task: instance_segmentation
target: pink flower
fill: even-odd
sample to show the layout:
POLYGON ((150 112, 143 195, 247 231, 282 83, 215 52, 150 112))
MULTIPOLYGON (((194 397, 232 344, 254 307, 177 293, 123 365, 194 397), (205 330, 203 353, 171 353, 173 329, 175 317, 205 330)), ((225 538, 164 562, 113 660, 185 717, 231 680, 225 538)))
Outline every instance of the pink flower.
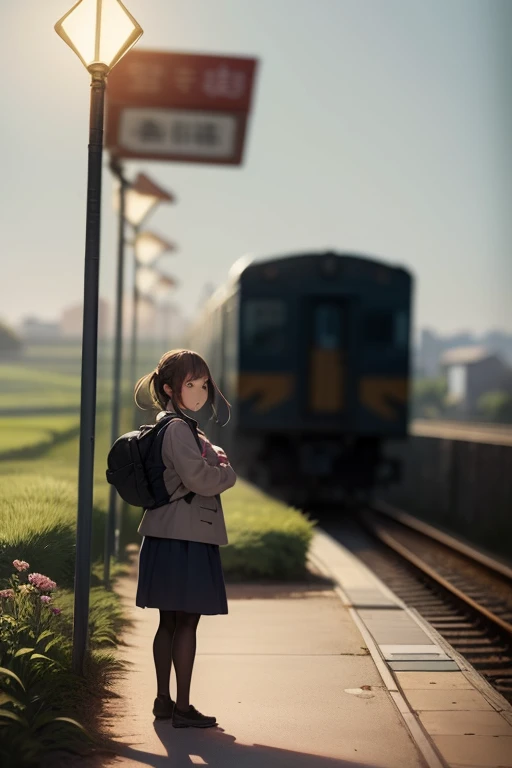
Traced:
POLYGON ((9 599, 13 599, 14 597, 14 590, 12 589, 3 589, 5 590, 0 590, 0 598, 9 599))
POLYGON ((45 595, 41 595, 40 598, 41 602, 47 604, 51 603, 53 597, 45 595))
POLYGON ((33 573, 28 576, 28 581, 34 586, 38 589, 43 592, 52 591, 57 587, 56 583, 50 579, 48 577, 38 573, 33 573))
POLYGON ((58 615, 62 612, 61 609, 54 607, 53 606, 50 610, 54 615, 58 615))
POLYGON ((28 562, 21 560, 17 559, 13 561, 13 566, 20 572, 27 570, 30 567, 28 562))

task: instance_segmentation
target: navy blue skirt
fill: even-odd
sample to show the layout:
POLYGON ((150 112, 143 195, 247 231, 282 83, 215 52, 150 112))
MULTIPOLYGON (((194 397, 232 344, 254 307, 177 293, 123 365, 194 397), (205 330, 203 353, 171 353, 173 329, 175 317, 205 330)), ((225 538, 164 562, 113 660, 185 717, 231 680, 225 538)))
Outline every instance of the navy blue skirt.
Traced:
POLYGON ((163 610, 175 610, 210 615, 228 613, 226 592, 220 554, 218 545, 175 539, 145 536, 139 554, 139 568, 136 606, 143 608, 157 608, 163 610))

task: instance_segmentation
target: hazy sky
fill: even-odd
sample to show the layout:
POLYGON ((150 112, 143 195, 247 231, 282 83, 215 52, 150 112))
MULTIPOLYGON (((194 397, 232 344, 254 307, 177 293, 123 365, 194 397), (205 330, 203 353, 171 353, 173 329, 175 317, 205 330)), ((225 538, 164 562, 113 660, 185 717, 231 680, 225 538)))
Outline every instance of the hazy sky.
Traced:
MULTIPOLYGON (((181 249, 169 264, 181 284, 175 298, 187 312, 194 311, 205 282, 221 283, 233 262, 246 252, 268 255, 311 249, 354 249, 411 267, 417 279, 415 310, 417 326, 431 326, 445 332, 466 328, 479 332, 496 326, 512 330, 511 288, 512 186, 512 2, 508 0, 199 0, 124 0, 145 31, 138 47, 183 51, 254 55, 261 60, 244 164, 240 169, 160 162, 128 163, 128 174, 144 171, 178 195, 179 204, 158 210, 147 227, 177 242, 181 249)), ((55 33, 52 26, 73 4, 72 0, 0 0, 0 47, 4 76, 0 132, 3 178, 1 197, 2 254, 0 316, 14 323, 29 314, 56 320, 64 307, 82 300, 89 95, 89 77, 79 61, 55 33)), ((105 165, 103 193, 101 295, 114 297, 116 225, 111 202, 112 181, 105 165)))

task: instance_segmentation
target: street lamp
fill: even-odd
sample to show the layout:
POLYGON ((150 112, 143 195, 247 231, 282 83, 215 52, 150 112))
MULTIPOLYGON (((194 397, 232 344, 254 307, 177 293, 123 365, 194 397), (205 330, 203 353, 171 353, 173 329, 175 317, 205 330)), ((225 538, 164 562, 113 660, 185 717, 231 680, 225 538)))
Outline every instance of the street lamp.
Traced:
POLYGON ((139 173, 137 177, 127 190, 125 215, 128 222, 135 228, 139 228, 143 222, 156 206, 162 202, 175 203, 176 197, 156 184, 145 174, 139 173))
POLYGON ((139 263, 146 264, 153 263, 165 253, 173 252, 177 250, 176 244, 166 240, 152 232, 148 231, 140 231, 137 237, 137 255, 139 263))
POLYGON ((143 30, 119 0, 81 0, 55 24, 55 30, 77 55, 91 75, 91 85, 86 223, 82 356, 80 427, 80 450, 78 484, 78 494, 72 666, 76 673, 83 675, 88 636, 89 597, 90 585, 95 421, 96 399, 98 307, 99 293, 100 222, 105 81, 111 69, 142 35, 143 30))
MULTIPOLYGON (((152 233, 145 231, 141 233, 140 226, 134 226, 135 235, 134 244, 134 269, 133 292, 131 351, 131 361, 130 382, 133 387, 137 379, 137 347, 138 325, 138 308, 141 291, 139 277, 140 269, 152 265, 165 253, 176 251, 175 245, 152 233)), ((137 409, 134 408, 134 428, 137 428, 137 409)))
MULTIPOLYGON (((113 155, 111 159, 110 167, 118 183, 114 190, 114 208, 118 215, 118 246, 116 292, 116 323, 114 349, 113 394, 111 433, 111 444, 119 435, 121 400, 122 330, 124 271, 125 231, 125 222, 131 224, 135 232, 134 245, 140 237, 139 231, 143 223, 150 213, 162 202, 175 202, 175 196, 160 187, 144 174, 139 173, 136 179, 130 183, 124 174, 124 168, 119 158, 113 155)), ((104 554, 104 583, 106 588, 110 588, 110 558, 112 553, 119 557, 120 515, 116 490, 114 486, 110 486, 108 511, 105 531, 104 554)), ((132 318, 132 338, 130 384, 134 384, 136 359, 136 330, 137 318, 135 312, 132 318)), ((173 250, 173 245, 150 233, 144 233, 144 237, 141 241, 141 246, 146 253, 150 244, 156 242, 166 245, 166 250, 173 250)), ((134 308, 137 302, 136 278, 134 276, 134 308)))

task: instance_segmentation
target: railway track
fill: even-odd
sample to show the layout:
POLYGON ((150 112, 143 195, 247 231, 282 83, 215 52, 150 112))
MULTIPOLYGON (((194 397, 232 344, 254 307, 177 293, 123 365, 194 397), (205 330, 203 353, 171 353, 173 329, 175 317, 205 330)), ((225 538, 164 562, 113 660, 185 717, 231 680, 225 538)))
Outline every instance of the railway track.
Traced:
POLYGON ((449 536, 385 504, 377 504, 360 512, 359 523, 371 537, 378 539, 384 547, 359 547, 356 554, 405 602, 416 610, 509 701, 512 702, 512 568, 494 560, 449 536))

